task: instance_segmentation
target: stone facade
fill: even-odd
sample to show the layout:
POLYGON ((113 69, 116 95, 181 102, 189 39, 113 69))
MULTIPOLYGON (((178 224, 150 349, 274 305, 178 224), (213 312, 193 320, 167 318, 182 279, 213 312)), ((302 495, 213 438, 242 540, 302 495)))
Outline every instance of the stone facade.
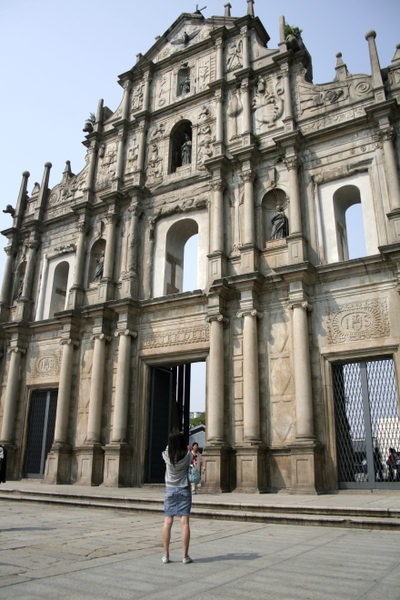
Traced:
POLYGON ((130 71, 121 75, 122 102, 114 113, 100 101, 95 121, 85 125, 86 166, 75 176, 68 162, 60 183, 49 189, 50 163, 46 163, 42 182, 27 196, 28 172, 24 173, 11 228, 2 233, 8 238, 7 259, 0 301, 2 357, 1 442, 9 448, 9 478, 25 477, 31 398, 35 391, 58 390, 53 439, 46 454, 43 475, 48 482, 134 487, 147 482, 152 374, 155 368, 206 360, 207 374, 205 473, 202 488, 211 491, 277 491, 311 493, 338 488, 331 362, 378 356, 391 356, 399 374, 400 208, 399 155, 400 50, 398 46, 390 66, 380 69, 373 31, 367 33, 372 75, 350 75, 339 53, 333 83, 313 85, 311 58, 300 36, 285 36, 285 19, 280 22, 281 41, 277 49, 267 48, 269 37, 248 0, 248 15, 233 19, 227 4, 225 16, 206 19, 200 13, 182 14, 130 71), (345 212, 354 203, 362 206, 367 256, 349 260, 345 212), (187 239, 198 233, 198 290, 182 294, 183 250, 187 239))

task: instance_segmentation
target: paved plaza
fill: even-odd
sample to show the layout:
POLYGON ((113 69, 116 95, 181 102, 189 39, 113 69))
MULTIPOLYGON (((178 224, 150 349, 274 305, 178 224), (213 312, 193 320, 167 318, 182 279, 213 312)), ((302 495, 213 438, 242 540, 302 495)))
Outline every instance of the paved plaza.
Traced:
POLYGON ((70 507, 10 501, 2 499, 0 503, 0 599, 5 600, 41 600, 52 599, 91 600, 158 599, 235 600, 258 599, 279 600, 305 599, 330 600, 400 600, 400 533, 393 531, 377 531, 306 526, 269 525, 215 520, 191 519, 192 537, 190 551, 194 563, 183 566, 181 559, 179 523, 174 524, 171 551, 172 563, 163 566, 161 539, 162 516, 144 515, 112 509, 70 507))

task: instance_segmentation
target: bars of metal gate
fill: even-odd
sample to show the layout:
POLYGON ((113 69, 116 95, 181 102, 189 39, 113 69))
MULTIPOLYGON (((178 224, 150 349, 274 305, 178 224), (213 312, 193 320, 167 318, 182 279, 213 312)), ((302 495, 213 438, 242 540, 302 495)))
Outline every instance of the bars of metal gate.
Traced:
POLYGON ((393 361, 389 358, 333 365, 333 384, 335 403, 336 445, 339 488, 400 488, 400 454, 399 455, 399 465, 391 466, 387 464, 391 448, 400 453, 400 414, 393 361))

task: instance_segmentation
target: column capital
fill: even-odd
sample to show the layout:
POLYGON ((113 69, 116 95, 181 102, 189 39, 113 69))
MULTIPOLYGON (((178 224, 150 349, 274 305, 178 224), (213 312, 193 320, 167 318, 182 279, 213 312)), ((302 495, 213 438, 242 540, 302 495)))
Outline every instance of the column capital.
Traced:
POLYGON ((80 343, 78 340, 76 340, 69 338, 63 338, 59 340, 59 344, 62 345, 71 345, 76 348, 79 347, 80 343))
POLYGON ((210 185, 213 191, 223 192, 226 188, 226 184, 225 180, 221 177, 216 177, 211 180, 210 185))
POLYGON ((288 156, 284 158, 284 162, 288 170, 296 170, 300 167, 301 163, 301 162, 298 156, 294 155, 290 156, 288 156))
POLYGON ((115 225, 117 224, 119 220, 119 216, 114 212, 108 212, 105 217, 107 224, 111 225, 115 225))
POLYGON ((206 318, 206 322, 210 323, 213 321, 215 321, 220 322, 224 324, 228 324, 229 323, 229 319, 225 317, 221 314, 211 314, 213 315, 208 315, 206 318))
POLYGON ((218 104, 219 103, 222 104, 224 99, 224 93, 222 89, 216 89, 214 93, 214 98, 218 104))
POLYGON ((223 41, 222 37, 218 37, 215 41, 215 47, 217 50, 223 47, 223 41))
POLYGON ((246 168, 244 169, 242 169, 242 170, 239 174, 243 182, 249 182, 253 183, 256 178, 256 174, 252 169, 246 168))
POLYGON ((14 243, 12 243, 8 245, 4 248, 4 250, 8 257, 9 256, 14 256, 12 255, 16 253, 16 247, 14 243))
POLYGON ((8 353, 11 354, 12 352, 19 353, 22 355, 26 354, 26 349, 17 346, 13 346, 8 349, 8 353))
POLYGON ((110 336, 108 336, 103 333, 94 333, 91 337, 92 340, 94 340, 98 339, 102 341, 104 340, 107 344, 108 343, 111 341, 112 337, 110 336))
POLYGON ((309 301, 301 300, 297 300, 299 301, 294 301, 290 303, 289 307, 292 311, 295 308, 301 308, 307 311, 307 312, 311 312, 313 309, 312 305, 307 302, 309 301))
POLYGON ((239 311, 238 311, 236 316, 239 318, 243 318, 246 316, 257 317, 255 318, 261 319, 263 318, 263 314, 257 311, 257 310, 253 308, 249 308, 247 309, 243 309, 239 311))
POLYGON ((124 336, 130 336, 135 339, 136 337, 137 339, 137 331, 126 328, 128 329, 119 330, 115 331, 114 334, 115 337, 124 336))

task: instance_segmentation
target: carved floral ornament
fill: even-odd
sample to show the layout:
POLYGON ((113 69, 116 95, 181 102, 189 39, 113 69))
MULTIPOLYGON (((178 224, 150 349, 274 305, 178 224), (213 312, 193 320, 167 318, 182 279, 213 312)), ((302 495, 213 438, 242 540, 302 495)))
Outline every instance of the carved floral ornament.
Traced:
POLYGON ((349 304, 333 309, 328 310, 326 314, 326 324, 328 343, 330 344, 372 339, 390 336, 390 327, 387 300, 383 299, 349 304))

